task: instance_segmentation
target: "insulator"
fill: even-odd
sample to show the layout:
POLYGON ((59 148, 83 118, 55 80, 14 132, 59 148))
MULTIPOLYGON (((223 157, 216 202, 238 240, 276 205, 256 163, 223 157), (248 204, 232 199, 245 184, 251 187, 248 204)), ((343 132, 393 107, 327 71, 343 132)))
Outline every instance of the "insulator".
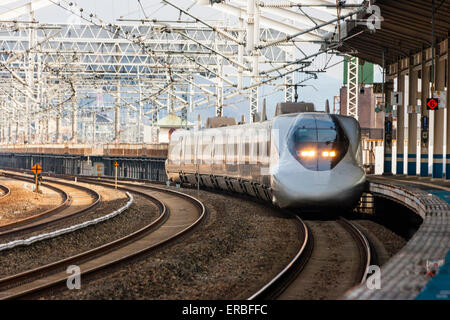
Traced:
POLYGON ((261 2, 260 5, 261 7, 268 8, 280 8, 287 7, 291 7, 294 5, 290 2, 286 2, 272 3, 265 3, 261 2))

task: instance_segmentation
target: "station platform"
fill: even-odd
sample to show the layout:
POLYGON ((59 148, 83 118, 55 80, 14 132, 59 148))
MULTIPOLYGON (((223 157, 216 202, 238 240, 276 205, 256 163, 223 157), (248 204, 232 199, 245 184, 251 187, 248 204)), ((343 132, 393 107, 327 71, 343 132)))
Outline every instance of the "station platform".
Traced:
POLYGON ((413 176, 401 175, 368 175, 369 178, 375 178, 391 180, 399 181, 407 183, 410 182, 417 185, 418 184, 429 185, 430 187, 433 185, 437 188, 445 188, 449 190, 450 192, 450 180, 448 179, 438 179, 430 177, 413 176))

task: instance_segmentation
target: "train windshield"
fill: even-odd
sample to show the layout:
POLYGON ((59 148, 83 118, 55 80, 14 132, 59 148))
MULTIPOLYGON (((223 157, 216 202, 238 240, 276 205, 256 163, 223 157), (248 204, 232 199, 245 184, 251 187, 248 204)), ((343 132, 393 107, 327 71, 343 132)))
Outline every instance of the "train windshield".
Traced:
POLYGON ((308 169, 319 171, 331 170, 345 155, 348 149, 348 140, 339 124, 333 115, 319 115, 305 114, 297 120, 291 132, 288 142, 289 150, 300 163, 308 169))

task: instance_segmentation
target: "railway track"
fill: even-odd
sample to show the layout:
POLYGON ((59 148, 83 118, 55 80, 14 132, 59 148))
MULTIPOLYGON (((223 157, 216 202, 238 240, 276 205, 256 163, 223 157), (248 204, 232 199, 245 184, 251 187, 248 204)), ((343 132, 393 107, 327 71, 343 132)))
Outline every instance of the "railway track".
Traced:
MULTIPOLYGON (((310 262, 314 250, 316 250, 314 242, 314 236, 307 224, 297 216, 300 225, 303 232, 303 243, 296 255, 286 267, 261 289, 248 298, 250 300, 264 300, 281 298, 282 299, 291 299, 296 293, 304 289, 304 281, 299 277, 304 269, 310 262)), ((364 234, 356 225, 341 216, 336 222, 350 234, 356 245, 358 252, 359 260, 357 269, 354 273, 354 279, 351 286, 356 286, 366 281, 366 271, 373 258, 371 245, 364 234)))
MULTIPOLYGON (((162 246, 172 242, 184 235, 201 223, 206 217, 207 211, 203 204, 197 199, 183 193, 150 186, 134 186, 130 187, 119 184, 119 189, 143 196, 157 205, 161 211, 158 218, 144 227, 126 236, 101 246, 82 253, 38 268, 0 279, 0 299, 7 299, 28 298, 64 284, 68 276, 65 269, 70 265, 76 264, 80 269, 82 277, 101 271, 134 258, 154 251, 162 246)), ((90 181, 92 183, 112 187, 109 183, 90 181)))
POLYGON ((0 188, 1 192, 0 195, 0 200, 4 199, 10 195, 10 190, 7 186, 0 184, 0 188))
POLYGON ((289 264, 270 281, 264 286, 250 297, 247 300, 265 300, 274 299, 279 296, 301 271, 308 261, 309 258, 313 249, 313 237, 308 227, 303 220, 296 216, 303 239, 302 244, 294 258, 289 263, 289 264))
MULTIPOLYGON (((303 269, 309 264, 315 246, 313 234, 306 223, 296 215, 297 222, 303 238, 301 246, 296 255, 285 268, 274 277, 264 286, 249 298, 251 300, 263 300, 280 298, 284 298, 286 292, 290 292, 298 290, 302 290, 302 282, 297 280, 303 269)), ((372 258, 371 247, 369 242, 362 231, 353 223, 343 218, 337 220, 332 222, 341 226, 353 241, 356 248, 359 261, 357 270, 353 272, 353 278, 351 284, 347 289, 366 281, 366 271, 372 258)), ((140 182, 126 182, 119 180, 119 189, 135 192, 144 189, 158 189, 166 192, 169 190, 141 184, 140 182)), ((103 178, 99 181, 97 178, 79 177, 76 179, 81 182, 92 183, 113 187, 114 183, 114 179, 103 178)), ((75 177, 69 176, 61 176, 57 176, 66 179, 72 179, 75 177)), ((66 279, 67 274, 64 274, 62 279, 66 279)), ((2 283, 0 280, 0 291, 2 287, 2 283)), ((172 201, 168 200, 170 202, 175 203, 178 201, 172 201)))
MULTIPOLYGON (((61 181, 52 181, 41 184, 61 194, 63 198, 63 202, 54 208, 45 211, 35 215, 4 225, 0 226, 0 239, 5 239, 13 237, 24 232, 41 229, 51 224, 83 213, 97 206, 101 200, 100 194, 94 190, 89 188, 61 181)), ((19 174, 3 172, 4 176, 15 179, 24 181, 33 182, 32 178, 19 174)))
MULTIPOLYGON (((264 286, 250 297, 249 300, 266 300, 279 298, 287 289, 294 290, 301 289, 301 284, 296 284, 295 281, 297 277, 308 263, 314 248, 314 237, 309 227, 298 215, 294 214, 297 220, 302 238, 302 244, 294 258, 290 261, 288 265, 274 277, 264 286)), ((357 269, 353 274, 353 279, 349 288, 360 284, 366 281, 366 271, 376 255, 372 253, 373 249, 365 234, 357 225, 341 216, 335 223, 339 225, 351 236, 358 251, 357 255, 359 260, 357 269)), ((121 184, 129 186, 136 186, 136 182, 121 182, 121 184)), ((106 178, 101 180, 109 182, 112 186, 114 181, 106 178)), ((80 178, 86 181, 94 181, 90 178, 80 178)))

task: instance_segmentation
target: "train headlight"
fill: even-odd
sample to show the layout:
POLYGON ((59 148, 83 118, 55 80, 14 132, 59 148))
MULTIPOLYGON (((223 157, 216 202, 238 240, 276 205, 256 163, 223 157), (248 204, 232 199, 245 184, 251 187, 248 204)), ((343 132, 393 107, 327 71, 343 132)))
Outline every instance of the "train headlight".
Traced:
POLYGON ((324 151, 322 152, 322 156, 326 158, 334 158, 336 156, 336 152, 333 150, 329 151, 324 151))
POLYGON ((314 150, 302 150, 300 153, 301 157, 310 158, 315 157, 316 155, 316 151, 314 150))

